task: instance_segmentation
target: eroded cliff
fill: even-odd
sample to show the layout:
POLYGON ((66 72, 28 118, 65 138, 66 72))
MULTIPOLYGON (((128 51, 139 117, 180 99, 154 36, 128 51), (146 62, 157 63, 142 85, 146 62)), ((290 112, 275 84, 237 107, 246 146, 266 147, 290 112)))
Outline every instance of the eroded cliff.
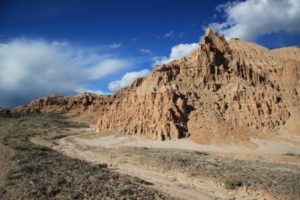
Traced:
MULTIPOLYGON (((177 139, 183 137, 190 137, 198 142, 209 143, 220 140, 241 135, 254 134, 260 132, 277 131, 290 118, 290 113, 287 108, 291 98, 298 98, 299 84, 299 63, 296 56, 291 56, 294 52, 278 56, 279 51, 267 49, 258 45, 233 39, 229 41, 208 29, 197 50, 188 57, 161 66, 157 66, 153 73, 146 77, 138 80, 133 84, 116 94, 116 100, 108 108, 107 112, 100 114, 97 126, 98 132, 123 133, 131 135, 142 135, 157 139, 177 139)), ((300 49, 295 49, 296 54, 300 55, 300 49)))

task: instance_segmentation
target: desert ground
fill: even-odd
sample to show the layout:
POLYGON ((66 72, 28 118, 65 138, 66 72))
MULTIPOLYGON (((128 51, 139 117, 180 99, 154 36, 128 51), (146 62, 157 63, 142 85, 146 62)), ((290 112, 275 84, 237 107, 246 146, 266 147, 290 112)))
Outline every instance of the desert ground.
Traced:
POLYGON ((296 135, 289 135, 274 137, 274 139, 256 139, 252 141, 256 146, 252 148, 237 146, 220 146, 196 144, 187 139, 172 141, 155 141, 139 137, 115 135, 103 136, 95 133, 93 129, 86 125, 70 121, 60 115, 48 113, 49 114, 17 114, 0 117, 1 144, 1 167, 0 198, 5 199, 161 199, 282 199, 300 199, 300 153, 299 149, 300 137, 296 135))

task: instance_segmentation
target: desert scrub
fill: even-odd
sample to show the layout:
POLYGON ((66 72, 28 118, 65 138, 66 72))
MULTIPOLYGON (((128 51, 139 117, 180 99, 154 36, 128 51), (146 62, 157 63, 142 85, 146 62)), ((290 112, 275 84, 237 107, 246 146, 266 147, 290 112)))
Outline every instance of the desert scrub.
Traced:
POLYGON ((290 153, 286 153, 282 155, 286 156, 295 157, 300 157, 300 154, 290 153))
POLYGON ((242 186, 243 184, 243 182, 238 179, 234 177, 230 177, 228 178, 224 181, 224 185, 226 189, 230 189, 233 190, 237 188, 242 186))
POLYGON ((133 192, 132 188, 133 189, 131 185, 124 185, 122 184, 118 186, 117 190, 120 196, 125 196, 129 195, 133 193, 133 192))
POLYGON ((0 142, 9 148, 14 150, 14 155, 10 157, 14 164, 10 172, 6 174, 5 181, 6 185, 3 189, 4 193, 0 187, 0 199, 14 200, 17 199, 144 199, 167 199, 166 195, 147 187, 148 183, 129 176, 119 174, 109 169, 106 164, 91 165, 90 163, 65 156, 49 148, 31 143, 29 137, 41 136, 46 133, 51 138, 52 131, 64 131, 67 129, 87 127, 87 125, 68 121, 62 116, 51 113, 48 114, 16 114, 3 117, 0 116, 0 128, 5 126, 5 132, 0 142))
POLYGON ((14 185, 13 179, 14 181, 14 175, 15 171, 13 170, 12 170, 8 172, 5 177, 5 185, 8 186, 14 185))

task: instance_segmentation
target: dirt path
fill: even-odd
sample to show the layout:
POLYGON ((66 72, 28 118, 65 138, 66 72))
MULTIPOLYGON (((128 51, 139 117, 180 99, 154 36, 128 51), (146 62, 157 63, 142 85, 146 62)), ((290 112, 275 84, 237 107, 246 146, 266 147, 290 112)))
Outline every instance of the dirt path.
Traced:
POLYGON ((198 182, 200 181, 193 181, 183 177, 171 175, 149 170, 140 165, 136 165, 135 163, 131 163, 129 159, 123 158, 121 157, 117 158, 109 153, 110 149, 100 148, 97 149, 80 146, 73 141, 72 137, 59 140, 59 145, 53 147, 53 148, 66 154, 66 155, 80 159, 86 160, 93 163, 107 163, 114 169, 118 172, 141 178, 153 184, 153 188, 170 194, 175 197, 181 199, 188 199, 186 200, 195 199, 209 200, 212 199, 228 199, 231 195, 224 189, 213 184, 213 183, 206 181, 198 182))
MULTIPOLYGON (((264 198, 272 199, 262 192, 252 193, 250 194, 245 187, 235 190, 228 190, 222 185, 209 180, 188 177, 174 171, 160 171, 156 168, 146 167, 130 157, 133 156, 123 152, 122 147, 104 142, 102 146, 98 142, 97 146, 87 145, 85 138, 90 136, 86 133, 82 136, 71 136, 56 140, 50 145, 49 140, 44 140, 40 138, 32 138, 32 142, 48 146, 71 157, 88 161, 95 164, 102 163, 106 163, 113 169, 120 173, 129 175, 141 178, 151 183, 153 188, 165 192, 178 199, 197 199, 208 200, 215 199, 213 200, 222 199, 242 199, 246 200, 255 199, 266 199, 264 198)), ((113 144, 121 144, 122 142, 113 139, 113 144)))
MULTIPOLYGON (((272 154, 272 148, 276 148, 276 145, 270 145, 272 141, 260 141, 259 146, 256 151, 234 146, 225 148, 209 145, 201 145, 193 143, 187 140, 173 141, 152 141, 136 137, 113 136, 99 137, 87 130, 75 130, 78 131, 74 135, 60 138, 60 134, 53 138, 32 138, 31 142, 50 147, 71 157, 87 161, 95 164, 106 163, 110 166, 108 167, 120 173, 140 178, 151 183, 153 188, 160 191, 165 192, 178 199, 201 199, 206 200, 215 199, 242 199, 246 200, 255 199, 282 199, 275 195, 271 197, 265 192, 256 187, 254 191, 249 190, 246 185, 235 190, 229 190, 225 189, 223 183, 213 181, 213 179, 205 178, 200 176, 194 177, 188 176, 181 172, 180 173, 174 169, 165 169, 166 166, 159 166, 159 163, 149 163, 147 148, 152 152, 161 149, 165 149, 169 152, 179 151, 179 153, 188 150, 192 152, 209 152, 204 160, 204 165, 199 169, 201 170, 211 163, 213 168, 208 170, 208 174, 212 172, 215 174, 220 170, 217 166, 219 161, 215 161, 217 155, 221 160, 233 159, 234 162, 232 166, 225 163, 220 164, 225 166, 225 170, 220 167, 221 173, 230 173, 233 175, 243 176, 247 174, 253 176, 252 172, 249 172, 250 166, 242 170, 238 166, 244 168, 245 163, 242 160, 252 160, 249 164, 255 162, 255 160, 264 160, 267 164, 253 164, 254 169, 262 172, 264 174, 257 173, 258 179, 254 177, 253 182, 264 180, 263 176, 270 177, 269 173, 274 174, 273 170, 279 170, 276 174, 282 173, 282 178, 291 176, 284 173, 294 171, 299 172, 300 160, 300 156, 297 145, 284 145, 272 154), (226 167, 230 168, 237 166, 240 171, 228 170, 226 167), (284 156, 288 152, 292 152, 294 156, 284 156), (277 167, 272 167, 273 163, 278 163, 277 167), (235 159, 241 160, 239 163, 235 163, 235 159), (135 152, 134 148, 138 148, 136 149, 142 152, 135 152), (297 168, 285 166, 288 164, 297 168)), ((271 177, 269 181, 265 180, 265 184, 278 181, 271 177)), ((296 186, 292 181, 289 187, 296 186)), ((183 167, 192 170, 191 166, 183 167)), ((196 161, 190 164, 197 165, 196 161)), ((273 193, 273 189, 268 192, 273 193)), ((268 185, 264 187, 270 188, 268 185)))
POLYGON ((293 135, 280 135, 269 140, 263 139, 250 139, 257 147, 252 149, 244 147, 232 145, 233 146, 222 146, 199 144, 193 142, 187 139, 182 139, 174 141, 155 141, 135 136, 114 136, 114 135, 99 137, 93 133, 89 134, 87 133, 73 137, 71 142, 75 142, 78 146, 110 148, 129 147, 154 148, 173 149, 178 149, 195 151, 206 152, 226 158, 231 158, 243 160, 263 160, 266 162, 286 164, 300 165, 299 159, 296 157, 287 157, 286 154, 300 155, 300 137, 293 135))

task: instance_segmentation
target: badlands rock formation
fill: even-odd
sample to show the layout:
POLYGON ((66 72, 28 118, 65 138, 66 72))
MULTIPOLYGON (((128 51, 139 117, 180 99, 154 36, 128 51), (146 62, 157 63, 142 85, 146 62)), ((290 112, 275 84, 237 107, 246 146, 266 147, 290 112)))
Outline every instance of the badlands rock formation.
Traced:
POLYGON ((56 94, 48 97, 44 97, 33 101, 29 104, 16 107, 10 110, 12 112, 24 112, 28 113, 37 112, 48 112, 65 113, 69 116, 74 117, 79 117, 80 120, 85 122, 92 123, 90 124, 96 123, 96 120, 99 114, 98 113, 104 112, 106 106, 109 102, 110 96, 99 95, 90 93, 84 93, 74 96, 63 96, 56 94))
POLYGON ((244 42, 234 39, 227 42, 224 37, 220 36, 208 29, 198 49, 188 57, 157 67, 153 73, 146 77, 138 80, 115 95, 116 99, 108 108, 107 112, 100 114, 97 126, 99 132, 124 133, 131 135, 144 135, 148 137, 162 139, 177 139, 183 137, 190 137, 199 142, 210 143, 217 139, 228 138, 223 135, 234 137, 238 135, 253 134, 260 132, 276 131, 287 122, 291 113, 287 109, 289 101, 299 102, 299 70, 300 65, 298 60, 300 53, 299 48, 270 50, 252 43, 244 42))
POLYGON ((21 111, 62 111, 82 113, 88 113, 87 116, 98 116, 97 129, 98 133, 113 133, 133 135, 141 135, 149 138, 165 140, 187 137, 201 143, 216 143, 220 140, 232 139, 249 135, 253 136, 266 133, 276 133, 291 117, 291 108, 299 108, 300 76, 300 48, 295 47, 270 50, 256 44, 233 39, 226 42, 225 38, 208 29, 198 48, 188 57, 159 66, 147 77, 138 79, 131 85, 110 96, 103 96, 88 94, 71 97, 54 96, 37 100, 26 106, 14 110, 21 111))

